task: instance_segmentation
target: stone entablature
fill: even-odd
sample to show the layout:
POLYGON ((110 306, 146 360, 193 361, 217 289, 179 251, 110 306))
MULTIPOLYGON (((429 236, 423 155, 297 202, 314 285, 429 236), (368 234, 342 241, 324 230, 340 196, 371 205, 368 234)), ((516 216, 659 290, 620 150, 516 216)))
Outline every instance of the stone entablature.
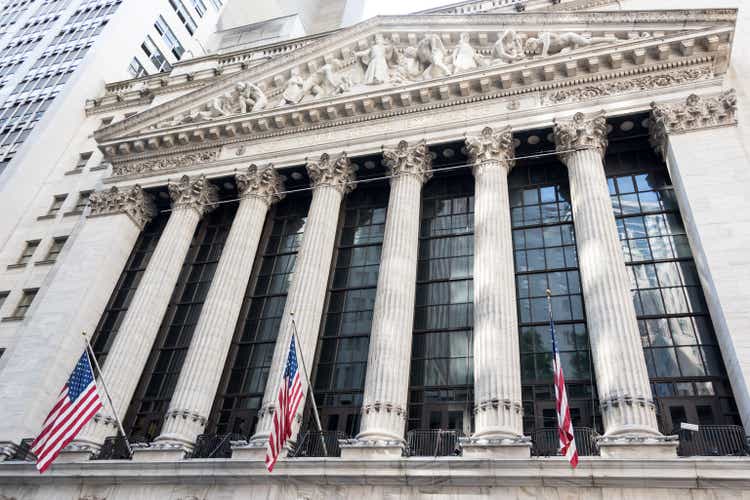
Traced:
POLYGON ((431 30, 419 20, 396 17, 377 19, 341 32, 238 75, 221 78, 214 86, 185 95, 100 130, 95 134, 102 148, 115 166, 139 157, 147 160, 150 151, 184 149, 251 140, 456 105, 543 91, 552 103, 623 93, 708 78, 723 71, 733 30, 735 10, 706 11, 622 12, 603 17, 601 12, 557 15, 527 14, 510 18, 501 15, 469 17, 460 25, 461 17, 451 16, 429 18, 431 30), (601 82, 622 80, 640 74, 641 80, 619 88, 616 84, 600 88, 601 82), (413 63, 404 60, 408 48, 421 45, 424 49, 413 63), (634 32, 615 22, 642 23, 641 31, 634 32), (585 88, 577 94, 559 94, 562 88, 585 88), (427 64, 434 57, 447 62, 443 65, 427 64), (649 29, 648 24, 659 21, 658 29, 649 29), (485 27, 494 21, 493 32, 485 27), (382 55, 392 55, 383 63, 382 55), (409 64, 416 64, 409 74, 409 64))

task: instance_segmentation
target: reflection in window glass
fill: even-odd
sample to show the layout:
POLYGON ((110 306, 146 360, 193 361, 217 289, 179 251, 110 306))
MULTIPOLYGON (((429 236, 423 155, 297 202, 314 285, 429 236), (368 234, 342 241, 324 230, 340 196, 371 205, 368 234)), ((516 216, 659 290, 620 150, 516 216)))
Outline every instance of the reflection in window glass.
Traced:
POLYGON ((273 206, 269 227, 262 246, 262 255, 255 259, 259 262, 247 288, 232 347, 224 372, 222 385, 213 408, 207 431, 222 434, 228 432, 250 435, 254 430, 261 405, 278 333, 298 250, 302 240, 310 198, 288 197, 273 206))
POLYGON ((642 344, 655 397, 660 401, 660 424, 664 432, 670 432, 679 422, 667 420, 673 408, 681 408, 681 419, 699 424, 695 405, 700 403, 704 412, 710 410, 716 418, 716 423, 739 423, 738 417, 700 284, 695 264, 667 170, 649 149, 623 145, 619 151, 611 148, 605 159, 609 190, 623 252, 630 276, 632 295, 640 328, 642 344))
POLYGON ((473 394, 473 293, 474 217, 474 179, 469 173, 460 176, 438 177, 427 183, 423 189, 418 268, 410 383, 408 429, 440 428, 470 432, 472 424, 473 394))

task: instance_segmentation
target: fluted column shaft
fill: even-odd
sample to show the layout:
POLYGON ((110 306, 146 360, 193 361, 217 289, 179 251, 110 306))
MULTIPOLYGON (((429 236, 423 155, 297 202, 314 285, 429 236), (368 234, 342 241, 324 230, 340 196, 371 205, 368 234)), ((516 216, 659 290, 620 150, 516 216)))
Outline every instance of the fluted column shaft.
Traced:
POLYGON ((654 405, 633 302, 630 292, 630 283, 616 227, 602 160, 606 142, 606 123, 602 113, 588 120, 580 113, 570 122, 556 124, 555 132, 558 150, 568 151, 561 154, 561 158, 568 168, 573 216, 576 235, 580 275, 586 310, 587 323, 597 380, 597 386, 606 436, 630 435, 639 436, 659 436, 654 405))
MULTIPOLYGON (((215 198, 215 190, 203 177, 194 182, 184 177, 180 185, 174 184, 169 185, 173 203, 173 210, 134 295, 102 369, 114 407, 121 419, 132 398, 167 308, 197 226, 203 214, 215 198)), ((77 442, 100 446, 106 437, 117 433, 117 428, 113 419, 112 410, 107 402, 101 414, 85 428, 77 442)))
POLYGON ((431 177, 431 157, 424 143, 411 148, 403 140, 396 149, 384 151, 384 157, 393 176, 387 214, 371 331, 360 431, 357 439, 364 441, 392 441, 403 442, 407 408, 418 255, 421 191, 423 183, 431 177))
POLYGON ((494 134, 491 129, 485 129, 480 136, 466 140, 474 165, 475 186, 474 269, 474 326, 473 330, 475 413, 475 438, 516 438, 522 435, 521 377, 511 224, 507 176, 513 165, 513 141, 510 128, 494 134))
MULTIPOLYGON (((293 278, 289 289, 266 386, 258 423, 252 441, 265 443, 271 431, 274 411, 276 407, 279 388, 283 378, 293 328, 291 322, 292 316, 296 324, 298 356, 302 357, 309 371, 312 367, 328 284, 328 276, 334 251, 340 207, 345 193, 352 189, 353 171, 345 155, 334 162, 324 153, 320 161, 308 164, 307 168, 314 187, 312 199, 306 222, 302 244, 296 260, 293 278)), ((299 415, 303 412, 308 387, 305 378, 301 377, 304 396, 298 411, 299 415)))
POLYGON ((159 437, 155 441, 167 444, 189 448, 194 444, 197 437, 204 430, 230 347, 252 269, 269 206, 278 199, 281 185, 272 165, 260 169, 252 165, 247 173, 238 174, 237 181, 242 197, 219 261, 199 319, 159 437))

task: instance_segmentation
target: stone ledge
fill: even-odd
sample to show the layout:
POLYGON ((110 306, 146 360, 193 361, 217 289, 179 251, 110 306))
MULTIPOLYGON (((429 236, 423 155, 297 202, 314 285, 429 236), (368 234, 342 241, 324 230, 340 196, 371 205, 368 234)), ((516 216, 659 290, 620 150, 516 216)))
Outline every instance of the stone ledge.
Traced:
POLYGON ((444 486, 537 486, 667 488, 750 488, 750 458, 739 457, 627 460, 596 457, 581 457, 578 467, 573 470, 563 457, 500 460, 445 457, 427 457, 390 460, 358 460, 303 458, 279 460, 272 475, 266 471, 263 460, 215 459, 201 459, 165 462, 97 461, 53 465, 41 479, 32 462, 0 462, 0 484, 24 484, 53 481, 56 485, 89 483, 96 484, 122 484, 132 481, 140 485, 173 483, 220 484, 235 485, 239 483, 267 484, 290 479, 301 484, 330 485, 374 484, 400 486, 438 483, 444 486))

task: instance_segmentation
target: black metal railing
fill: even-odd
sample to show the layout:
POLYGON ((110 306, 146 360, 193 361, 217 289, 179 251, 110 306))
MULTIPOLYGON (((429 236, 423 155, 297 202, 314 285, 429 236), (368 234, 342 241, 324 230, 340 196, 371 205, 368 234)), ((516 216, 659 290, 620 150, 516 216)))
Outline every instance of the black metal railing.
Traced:
POLYGON ((341 450, 339 444, 339 439, 346 439, 347 437, 345 433, 338 431, 308 431, 299 433, 299 439, 289 455, 291 457, 341 457, 341 450), (325 448, 322 444, 325 443, 325 448))
POLYGON ((750 448, 743 427, 734 425, 699 425, 697 430, 692 430, 681 428, 673 433, 679 436, 678 455, 683 457, 696 456, 750 456, 750 448))
POLYGON ((31 451, 31 445, 35 438, 27 438, 22 440, 16 449, 14 455, 8 460, 17 461, 23 461, 36 462, 36 457, 31 451))
MULTIPOLYGON (((559 437, 557 428, 545 428, 536 430, 532 432, 532 455, 544 457, 559 455, 559 437)), ((585 427, 576 427, 574 430, 575 441, 579 456, 599 456, 599 449, 596 442, 598 435, 593 429, 585 427)))
POLYGON ((231 446, 231 441, 237 441, 246 438, 241 434, 233 433, 219 435, 213 434, 203 434, 198 436, 190 458, 231 458, 232 453, 231 446))
POLYGON ((458 456, 462 453, 459 440, 463 435, 461 431, 433 429, 434 430, 412 430, 407 432, 407 447, 406 452, 407 456, 458 456))
POLYGON ((93 460, 128 460, 132 458, 126 439, 122 436, 112 436, 106 438, 98 454, 91 458, 93 460))

